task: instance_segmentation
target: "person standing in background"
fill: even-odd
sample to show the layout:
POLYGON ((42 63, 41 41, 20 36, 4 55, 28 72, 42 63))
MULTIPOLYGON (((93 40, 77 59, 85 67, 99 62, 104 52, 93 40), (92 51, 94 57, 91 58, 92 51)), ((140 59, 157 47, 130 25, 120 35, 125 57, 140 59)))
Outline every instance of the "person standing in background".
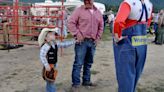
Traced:
POLYGON ((159 17, 158 26, 159 24, 158 28, 159 28, 157 32, 157 38, 156 36, 157 41, 156 39, 156 44, 160 45, 164 44, 164 10, 161 10, 159 14, 159 17))
POLYGON ((108 20, 108 16, 104 13, 103 15, 104 25, 104 32, 105 30, 106 24, 108 20))
POLYGON ((111 11, 109 11, 110 14, 108 16, 108 21, 111 34, 113 29, 114 16, 113 12, 111 11))
POLYGON ((153 22, 154 20, 154 25, 153 25, 155 33, 155 40, 152 42, 156 43, 157 39, 157 34, 158 28, 159 24, 158 26, 159 20, 159 14, 158 12, 155 16, 154 14, 153 22))

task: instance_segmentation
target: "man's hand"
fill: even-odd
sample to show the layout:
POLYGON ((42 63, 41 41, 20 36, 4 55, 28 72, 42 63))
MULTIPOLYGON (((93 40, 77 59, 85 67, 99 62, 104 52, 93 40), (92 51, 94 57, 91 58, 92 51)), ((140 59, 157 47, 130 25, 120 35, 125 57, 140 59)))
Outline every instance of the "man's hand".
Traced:
POLYGON ((114 41, 117 42, 118 42, 124 39, 125 38, 127 38, 127 36, 123 36, 119 37, 118 34, 114 34, 114 41))
POLYGON ((95 40, 94 44, 95 42, 95 46, 97 46, 98 45, 100 41, 99 40, 95 40))
POLYGON ((46 71, 51 71, 51 68, 49 64, 45 66, 46 71))
POLYGON ((83 36, 79 34, 79 35, 76 36, 76 42, 80 43, 84 41, 84 37, 83 36))

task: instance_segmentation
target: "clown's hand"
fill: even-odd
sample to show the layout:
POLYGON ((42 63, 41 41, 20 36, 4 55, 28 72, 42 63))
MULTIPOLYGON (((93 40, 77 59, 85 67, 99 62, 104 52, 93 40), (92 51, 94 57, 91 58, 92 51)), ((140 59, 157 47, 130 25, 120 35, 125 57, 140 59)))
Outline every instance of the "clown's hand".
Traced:
POLYGON ((119 38, 118 34, 114 34, 114 41, 117 43, 122 40, 126 38, 128 37, 126 36, 120 36, 119 38))

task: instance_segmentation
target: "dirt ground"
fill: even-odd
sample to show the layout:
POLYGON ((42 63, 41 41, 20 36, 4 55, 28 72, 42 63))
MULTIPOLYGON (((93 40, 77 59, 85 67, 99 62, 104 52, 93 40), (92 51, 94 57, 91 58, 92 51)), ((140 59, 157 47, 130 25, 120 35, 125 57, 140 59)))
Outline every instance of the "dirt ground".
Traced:
MULTIPOLYGON (((23 46, 25 47, 13 50, 12 49, 9 53, 6 51, 0 51, 0 92, 45 92, 44 87, 45 87, 45 83, 41 76, 42 65, 39 60, 39 48, 34 46, 23 46)), ((86 88, 82 87, 80 88, 81 92, 116 92, 117 90, 117 85, 115 73, 115 67, 114 63, 113 54, 112 42, 110 41, 103 41, 98 45, 94 62, 92 70, 92 81, 98 84, 98 86, 94 88, 86 88)), ((160 45, 150 44, 149 43, 147 60, 144 72, 139 82, 137 92, 164 92, 164 45, 162 46, 160 45)), ((70 92, 71 86, 71 74, 72 66, 74 59, 74 49, 73 51, 74 46, 72 46, 72 47, 64 49, 63 57, 59 56, 58 68, 59 72, 56 82, 58 92, 70 92)))

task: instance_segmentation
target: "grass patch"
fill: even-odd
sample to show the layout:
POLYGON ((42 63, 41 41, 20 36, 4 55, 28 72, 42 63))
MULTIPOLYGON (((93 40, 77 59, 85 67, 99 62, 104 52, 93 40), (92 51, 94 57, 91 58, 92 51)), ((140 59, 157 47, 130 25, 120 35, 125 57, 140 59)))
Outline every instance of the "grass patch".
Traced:
POLYGON ((147 35, 148 38, 154 37, 154 35, 150 34, 149 32, 147 35))
POLYGON ((106 25, 105 30, 102 36, 102 41, 108 41, 112 40, 112 33, 110 33, 110 30, 108 25, 107 27, 106 25))
POLYGON ((3 49, 5 47, 1 45, 0 44, 0 49, 3 49))
POLYGON ((93 75, 97 75, 95 74, 101 73, 99 71, 91 70, 91 74, 93 75))
POLYGON ((155 92, 164 92, 164 88, 161 86, 157 87, 154 88, 155 92))
POLYGON ((102 66, 106 66, 104 67, 111 66, 108 64, 102 64, 102 66))
POLYGON ((63 86, 63 83, 57 83, 56 86, 58 87, 63 86))
POLYGON ((72 39, 73 37, 69 32, 68 35, 66 39, 72 39))
POLYGON ((141 86, 137 87, 137 92, 164 92, 164 84, 162 80, 161 82, 160 82, 147 86, 143 87, 145 86, 141 86))
POLYGON ((137 87, 137 92, 153 92, 152 88, 148 87, 147 88, 143 88, 137 87))

